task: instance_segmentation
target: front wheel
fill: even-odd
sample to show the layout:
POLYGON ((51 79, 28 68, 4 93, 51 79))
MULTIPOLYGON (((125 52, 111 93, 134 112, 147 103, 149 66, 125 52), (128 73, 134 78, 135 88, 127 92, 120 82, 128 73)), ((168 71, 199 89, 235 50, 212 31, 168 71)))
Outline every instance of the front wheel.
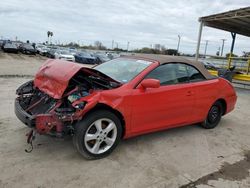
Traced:
POLYGON ((222 116, 222 109, 223 111, 221 103, 218 101, 214 103, 210 109, 208 113, 207 117, 205 121, 201 123, 201 126, 207 129, 211 129, 216 127, 220 121, 222 116))
POLYGON ((121 123, 119 119, 116 115, 109 111, 103 110, 95 111, 83 118, 83 120, 76 125, 76 130, 74 135, 73 140, 74 145, 78 151, 81 155, 88 159, 97 159, 105 157, 111 153, 115 148, 118 144, 121 139, 122 131, 121 123))

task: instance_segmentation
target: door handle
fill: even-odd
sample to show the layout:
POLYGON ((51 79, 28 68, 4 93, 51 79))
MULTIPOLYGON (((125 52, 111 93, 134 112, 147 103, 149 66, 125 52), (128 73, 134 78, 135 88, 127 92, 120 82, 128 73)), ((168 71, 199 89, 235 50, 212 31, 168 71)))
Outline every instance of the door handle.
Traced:
POLYGON ((195 92, 189 91, 188 90, 186 96, 192 96, 194 93, 195 92))

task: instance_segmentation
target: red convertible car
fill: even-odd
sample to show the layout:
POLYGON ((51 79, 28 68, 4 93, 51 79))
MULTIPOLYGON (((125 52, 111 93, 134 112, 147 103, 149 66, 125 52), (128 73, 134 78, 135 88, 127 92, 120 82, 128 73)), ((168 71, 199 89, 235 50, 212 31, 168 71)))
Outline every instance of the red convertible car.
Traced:
MULTIPOLYGON (((59 137, 72 134, 74 144, 79 153, 89 159, 95 159, 105 157, 113 151, 121 139, 125 139, 133 136, 165 129, 198 123, 205 128, 209 129, 217 126, 222 116, 233 110, 237 99, 235 91, 230 82, 222 78, 211 76, 201 63, 190 61, 180 57, 153 55, 137 55, 133 56, 126 56, 115 59, 91 68, 87 68, 80 64, 59 60, 48 60, 43 64, 33 80, 26 83, 19 87, 16 92, 18 96, 15 101, 15 113, 20 120, 39 134, 47 134, 59 137)), ((33 132, 29 137, 29 142, 32 142, 33 132)))

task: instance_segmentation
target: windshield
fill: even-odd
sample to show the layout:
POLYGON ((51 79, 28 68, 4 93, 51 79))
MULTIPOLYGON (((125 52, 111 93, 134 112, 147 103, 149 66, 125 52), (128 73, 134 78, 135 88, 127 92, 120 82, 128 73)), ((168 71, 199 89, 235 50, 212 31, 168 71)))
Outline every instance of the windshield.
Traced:
POLYGON ((24 44, 24 47, 27 49, 34 49, 34 47, 32 45, 28 44, 24 44))
POLYGON ((131 80, 142 71, 149 66, 152 62, 143 60, 132 59, 122 58, 118 58, 120 59, 116 59, 106 62, 95 67, 93 68, 116 80, 120 82, 125 83, 129 82, 131 80))

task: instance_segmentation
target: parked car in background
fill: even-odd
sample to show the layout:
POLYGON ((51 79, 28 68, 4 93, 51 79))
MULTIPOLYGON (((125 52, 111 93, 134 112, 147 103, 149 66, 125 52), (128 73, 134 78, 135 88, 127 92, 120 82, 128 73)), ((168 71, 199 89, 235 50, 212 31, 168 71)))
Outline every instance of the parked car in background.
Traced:
POLYGON ((204 65, 206 69, 214 70, 218 70, 220 67, 215 65, 215 64, 205 61, 202 61, 202 62, 204 65))
POLYGON ((50 49, 46 46, 44 46, 39 49, 39 54, 43 56, 45 56, 50 49))
POLYGON ((24 43, 20 41, 12 41, 12 43, 16 45, 19 50, 20 48, 20 46, 24 43))
POLYGON ((9 53, 18 53, 19 49, 18 48, 14 43, 8 42, 6 43, 5 43, 3 47, 3 51, 9 53))
POLYGON ((73 134, 73 143, 80 154, 89 159, 98 159, 109 155, 116 147, 121 139, 126 139, 135 136, 152 132, 194 124, 199 124, 206 129, 216 128, 222 117, 234 109, 237 97, 232 84, 223 78, 212 76, 201 63, 179 57, 154 55, 139 55, 119 58, 109 61, 91 68, 87 68, 82 65, 60 60, 48 60, 40 69, 33 80, 26 83, 19 87, 16 92, 15 109, 16 116, 26 125, 30 127, 31 131, 28 138, 28 144, 33 138, 33 132, 61 137, 73 134))
POLYGON ((40 54, 41 49, 45 47, 45 45, 41 44, 37 44, 35 48, 36 48, 38 54, 40 54))
POLYGON ((32 44, 28 43, 24 43, 20 45, 19 50, 21 52, 24 54, 29 54, 36 55, 36 50, 32 44))
POLYGON ((65 50, 57 50, 55 53, 55 57, 56 59, 60 59, 70 61, 75 61, 75 58, 69 51, 65 50))
POLYGON ((0 40, 0 49, 2 49, 4 45, 5 41, 4 40, 0 40))
POLYGON ((100 64, 105 62, 111 60, 109 57, 104 54, 100 53, 94 53, 93 55, 96 59, 96 64, 100 64))
POLYGON ((69 48, 68 50, 70 54, 74 56, 74 55, 78 53, 77 49, 73 48, 69 48))
POLYGON ((120 57, 120 54, 116 53, 107 52, 105 53, 108 58, 112 59, 120 57))
POLYGON ((84 64, 96 64, 96 58, 94 57, 90 54, 86 52, 80 52, 76 54, 75 55, 75 62, 81 63, 84 64))
POLYGON ((11 41, 5 40, 0 40, 0 47, 3 51, 3 47, 5 44, 6 43, 11 41))
POLYGON ((57 50, 56 48, 48 48, 48 49, 45 55, 46 55, 46 57, 54 59, 55 58, 55 54, 57 50))

